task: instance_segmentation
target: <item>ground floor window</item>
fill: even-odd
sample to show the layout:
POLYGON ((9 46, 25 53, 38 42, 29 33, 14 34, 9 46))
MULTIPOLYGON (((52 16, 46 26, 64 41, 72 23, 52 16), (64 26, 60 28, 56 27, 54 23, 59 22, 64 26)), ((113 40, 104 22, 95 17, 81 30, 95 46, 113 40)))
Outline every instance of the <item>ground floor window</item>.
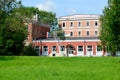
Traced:
POLYGON ((65 51, 65 46, 60 46, 60 50, 62 51, 65 51))
POLYGON ((83 46, 78 46, 78 51, 83 51, 83 46))
POLYGON ((52 46, 52 51, 56 51, 56 46, 52 46))
POLYGON ((43 51, 48 51, 48 46, 44 46, 43 49, 43 51))
POLYGON ((87 51, 92 51, 92 45, 88 45, 87 47, 87 51))
POLYGON ((97 51, 102 51, 102 47, 99 45, 97 45, 97 51))

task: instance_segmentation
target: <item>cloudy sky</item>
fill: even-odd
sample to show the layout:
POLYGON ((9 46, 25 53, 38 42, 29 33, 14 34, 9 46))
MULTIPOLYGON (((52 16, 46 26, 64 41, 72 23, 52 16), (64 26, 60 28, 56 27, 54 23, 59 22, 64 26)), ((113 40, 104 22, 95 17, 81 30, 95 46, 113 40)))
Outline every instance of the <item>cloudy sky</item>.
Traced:
POLYGON ((22 4, 26 6, 32 6, 37 7, 41 10, 45 10, 54 12, 55 14, 56 12, 57 17, 69 15, 74 14, 102 14, 102 9, 103 11, 104 6, 107 6, 107 0, 22 0, 22 4))

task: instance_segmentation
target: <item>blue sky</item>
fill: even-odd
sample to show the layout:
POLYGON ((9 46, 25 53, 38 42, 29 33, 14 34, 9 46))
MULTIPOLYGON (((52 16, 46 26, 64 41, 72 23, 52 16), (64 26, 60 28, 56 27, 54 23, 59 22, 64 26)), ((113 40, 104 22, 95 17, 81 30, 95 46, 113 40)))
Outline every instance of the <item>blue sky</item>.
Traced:
POLYGON ((38 7, 40 9, 54 12, 55 14, 56 12, 57 17, 69 15, 74 14, 102 14, 102 10, 104 9, 104 6, 107 6, 107 0, 22 0, 22 4, 26 6, 31 6, 38 7))

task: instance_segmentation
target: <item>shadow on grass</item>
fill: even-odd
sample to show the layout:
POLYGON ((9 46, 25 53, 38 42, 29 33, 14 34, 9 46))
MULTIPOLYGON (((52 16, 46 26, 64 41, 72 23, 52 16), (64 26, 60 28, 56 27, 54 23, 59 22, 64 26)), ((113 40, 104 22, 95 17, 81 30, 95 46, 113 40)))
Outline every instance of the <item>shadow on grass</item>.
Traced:
POLYGON ((16 58, 13 56, 0 56, 0 60, 14 60, 16 58))

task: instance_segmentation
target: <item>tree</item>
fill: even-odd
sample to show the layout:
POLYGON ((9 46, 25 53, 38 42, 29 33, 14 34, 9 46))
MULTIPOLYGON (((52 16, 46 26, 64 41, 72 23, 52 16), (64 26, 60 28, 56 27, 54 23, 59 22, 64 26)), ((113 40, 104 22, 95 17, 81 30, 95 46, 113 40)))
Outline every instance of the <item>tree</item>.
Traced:
POLYGON ((19 55, 20 51, 21 52, 24 45, 23 42, 26 36, 26 31, 24 25, 21 21, 19 17, 18 16, 17 12, 14 11, 21 6, 21 2, 17 2, 16 0, 0 0, 0 19, 1 17, 0 26, 0 55, 8 55, 10 54, 15 55, 19 55))
POLYGON ((103 48, 107 47, 107 50, 111 52, 113 56, 114 55, 115 55, 118 50, 120 50, 120 0, 108 0, 108 6, 105 7, 103 11, 103 13, 100 18, 101 23, 100 38, 102 42, 103 48))
POLYGON ((27 19, 32 20, 34 15, 35 17, 37 15, 38 20, 41 24, 42 23, 52 26, 55 25, 53 24, 57 22, 56 14, 55 13, 41 10, 37 9, 39 8, 31 7, 26 7, 22 6, 19 8, 15 10, 17 11, 19 15, 22 15, 21 19, 24 19, 24 21, 29 20, 27 19), (23 15, 24 15, 24 16, 23 17, 23 15))

